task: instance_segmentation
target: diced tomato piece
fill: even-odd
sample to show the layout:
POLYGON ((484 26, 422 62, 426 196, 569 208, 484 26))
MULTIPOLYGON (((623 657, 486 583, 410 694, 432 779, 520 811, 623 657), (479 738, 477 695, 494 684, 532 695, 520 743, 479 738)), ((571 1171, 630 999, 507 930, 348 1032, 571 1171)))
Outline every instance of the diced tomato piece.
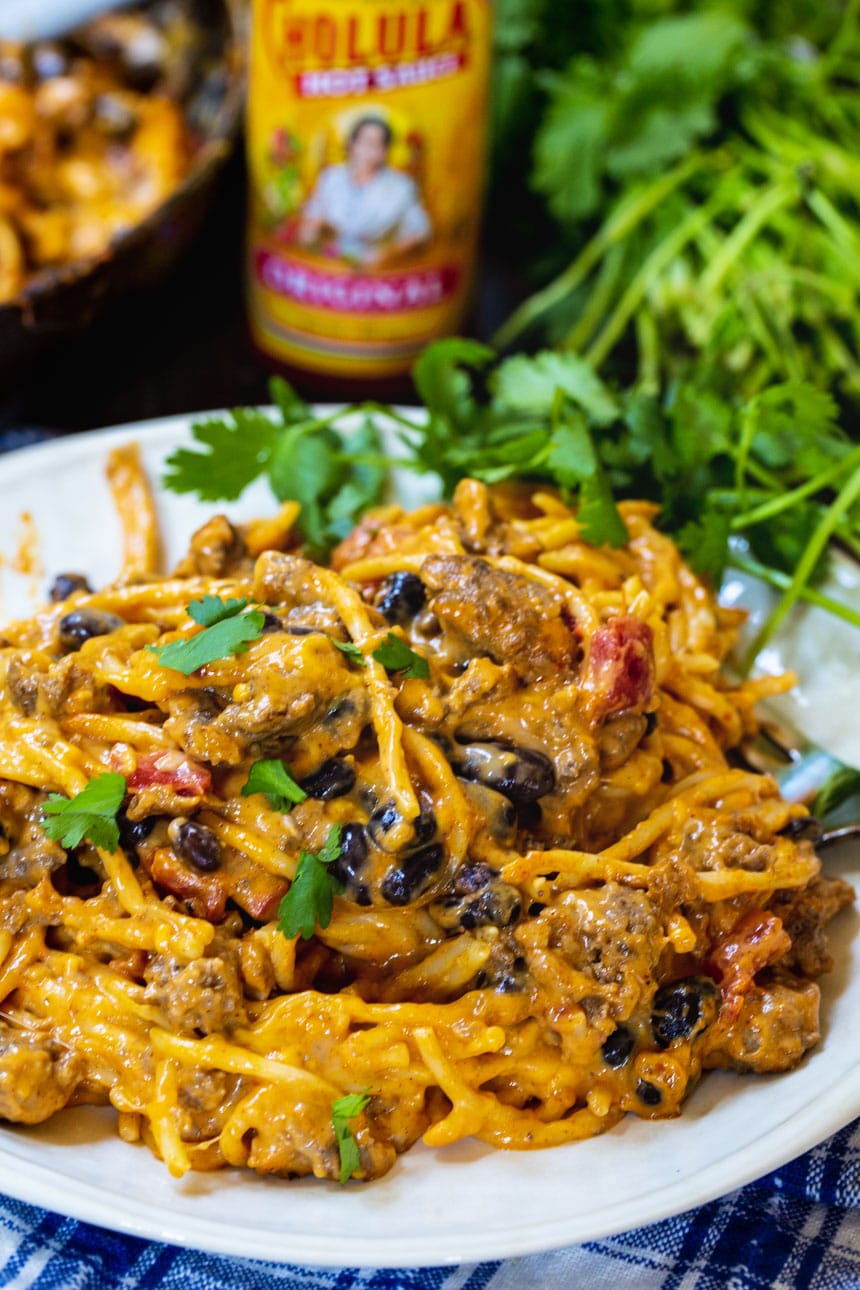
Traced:
POLYGON ((779 917, 767 911, 755 911, 744 916, 728 936, 716 945, 709 958, 707 967, 718 979, 723 997, 723 1018, 732 1019, 739 1014, 745 996, 751 988, 758 972, 782 958, 792 945, 779 917))
POLYGON ((588 661, 588 672, 597 707, 604 715, 628 709, 646 709, 651 699, 655 682, 655 669, 653 651, 653 634, 649 625, 631 616, 618 616, 595 631, 591 639, 588 661))
POLYGON ((127 778, 129 789, 134 792, 161 784, 169 785, 178 796, 199 797, 205 794, 211 786, 211 774, 207 768, 176 749, 142 754, 137 757, 136 767, 127 778))

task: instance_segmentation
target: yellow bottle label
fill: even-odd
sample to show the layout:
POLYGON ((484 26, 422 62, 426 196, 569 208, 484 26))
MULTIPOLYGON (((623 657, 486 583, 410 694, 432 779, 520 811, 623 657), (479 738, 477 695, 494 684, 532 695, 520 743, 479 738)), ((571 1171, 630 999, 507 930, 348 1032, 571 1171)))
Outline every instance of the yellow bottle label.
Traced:
POLYGON ((248 149, 251 191, 247 268, 250 317, 257 344, 275 357, 310 370, 340 376, 383 377, 403 373, 426 342, 460 327, 470 291, 477 245, 484 167, 491 14, 488 0, 253 0, 248 117, 248 149))

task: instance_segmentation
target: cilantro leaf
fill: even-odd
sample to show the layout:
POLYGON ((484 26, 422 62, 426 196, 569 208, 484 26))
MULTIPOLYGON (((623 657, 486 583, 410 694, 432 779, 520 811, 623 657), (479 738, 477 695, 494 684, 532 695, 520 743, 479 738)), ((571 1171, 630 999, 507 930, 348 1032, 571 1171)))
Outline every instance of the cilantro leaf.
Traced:
POLYGON ((368 1104, 371 1098, 371 1091, 369 1087, 361 1093, 344 1095, 332 1102, 332 1122, 337 1142, 340 1160, 340 1171, 339 1180, 344 1185, 360 1166, 360 1157, 358 1147, 348 1122, 358 1117, 368 1104))
POLYGON ((329 636, 331 643, 351 661, 360 666, 365 666, 366 660, 362 650, 353 641, 341 642, 329 636))
POLYGON ((543 351, 533 356, 517 355, 503 361, 492 374, 488 382, 499 407, 519 412, 547 415, 551 412, 558 390, 562 390, 571 402, 585 412, 594 425, 601 427, 611 424, 619 416, 619 406, 615 398, 590 364, 577 354, 543 351))
POLYGON ((342 828, 340 824, 334 824, 328 834, 325 842, 318 854, 318 858, 321 863, 327 865, 333 863, 338 857, 340 853, 341 839, 342 828))
POLYGON ((161 666, 189 675, 208 663, 246 652, 249 643, 260 638, 266 617, 261 610, 244 610, 245 599, 222 601, 215 597, 207 596, 203 600, 191 603, 188 607, 189 614, 196 622, 207 621, 212 624, 190 638, 174 641, 162 646, 147 645, 147 650, 155 654, 161 666))
POLYGON ((678 546, 696 572, 709 577, 713 587, 719 588, 728 559, 731 518, 728 513, 706 507, 700 520, 687 522, 677 535, 678 546))
POLYGON ((94 846, 113 853, 119 847, 119 830, 116 817, 127 791, 125 776, 112 771, 94 777, 81 792, 70 799, 58 794, 51 794, 45 801, 40 823, 47 836, 68 849, 73 849, 85 838, 94 846))
POLYGON ((247 779, 241 790, 242 797, 258 793, 264 794, 273 808, 286 813, 291 807, 306 800, 307 794, 294 780, 281 759, 264 759, 254 762, 250 768, 247 779))
POLYGON ((458 337, 449 337, 424 348, 413 369, 413 378, 417 391, 430 413, 448 419, 453 426, 462 428, 470 423, 473 418, 476 406, 469 371, 479 371, 487 367, 495 357, 494 351, 487 346, 476 341, 458 337))
POLYGON ((365 416, 358 428, 351 433, 342 435, 330 424, 342 414, 317 419, 309 414, 306 419, 286 428, 272 453, 268 471, 270 484, 278 500, 297 500, 301 506, 298 526, 307 545, 314 553, 323 554, 352 528, 362 513, 379 500, 386 477, 378 432, 371 419, 365 416))
POLYGON ((605 545, 620 547, 629 541, 630 535, 616 505, 608 480, 602 467, 598 465, 593 474, 586 478, 581 485, 576 515, 581 528, 582 538, 596 546, 605 545))
POLYGON ((309 406, 285 379, 279 376, 273 376, 269 383, 269 390, 270 398, 279 411, 283 425, 287 426, 295 422, 307 419, 313 414, 309 406))
POLYGON ((187 607, 188 615, 198 624, 205 627, 212 626, 219 622, 236 615, 246 606, 247 602, 246 598, 224 600, 207 594, 201 600, 191 601, 187 607))
POLYGON ((813 816, 822 819, 860 791, 860 770, 847 766, 841 766, 831 773, 818 792, 810 809, 813 816))
POLYGON ((326 868, 340 855, 341 824, 333 824, 323 847, 317 855, 304 850, 300 851, 294 878, 289 890, 281 901, 278 910, 278 929, 290 940, 301 933, 303 939, 310 939, 317 924, 322 928, 328 927, 332 915, 334 894, 340 894, 344 887, 326 868))
POLYGON ((547 463, 556 481, 565 489, 580 488, 577 515, 584 539, 597 545, 622 546, 629 540, 629 534, 617 508, 609 482, 582 413, 568 407, 562 391, 557 389, 554 400, 552 435, 547 463))
POLYGON ((412 650, 402 639, 389 631, 384 641, 372 653, 372 657, 382 664, 388 671, 402 672, 405 676, 425 679, 429 678, 430 672, 429 665, 426 659, 412 650))
POLYGON ((177 493, 195 493, 201 501, 236 500, 248 485, 265 472, 279 433, 279 426, 266 413, 252 408, 238 408, 222 417, 215 417, 192 423, 192 437, 207 450, 201 451, 183 447, 176 450, 167 460, 168 469, 163 479, 165 488, 177 493))

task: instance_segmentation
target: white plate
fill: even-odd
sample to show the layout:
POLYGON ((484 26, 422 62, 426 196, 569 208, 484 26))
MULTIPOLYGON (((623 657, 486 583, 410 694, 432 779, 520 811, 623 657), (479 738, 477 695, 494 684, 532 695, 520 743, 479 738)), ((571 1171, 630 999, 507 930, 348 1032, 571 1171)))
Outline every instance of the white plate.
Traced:
MULTIPOLYGON (((129 1233, 217 1252, 318 1265, 420 1266, 513 1256, 603 1236, 685 1211, 751 1180, 806 1150, 860 1114, 860 1025, 860 946, 855 913, 840 918, 834 938, 838 967, 824 983, 823 1041, 792 1074, 760 1078, 708 1074, 676 1121, 644 1122, 630 1116, 606 1136, 576 1145, 529 1153, 494 1152, 470 1140, 439 1152, 416 1146, 379 1182, 342 1188, 313 1181, 284 1182, 233 1170, 173 1180, 145 1148, 125 1145, 112 1133, 112 1112, 75 1109, 35 1129, 0 1128, 0 1189, 23 1200, 129 1233)), ((149 469, 157 480, 167 451, 187 437, 188 418, 174 418, 70 439, 0 458, 0 551, 4 556, 0 619, 30 611, 52 573, 77 569, 98 582, 112 578, 118 566, 119 530, 102 472, 107 448, 138 437, 149 469), (11 569, 21 538, 20 514, 32 516, 41 573, 17 574, 11 569)), ((164 494, 158 499, 170 558, 179 555, 195 525, 214 508, 164 494)), ((225 510, 238 519, 271 510, 272 498, 261 484, 225 510)), ((833 868, 851 879, 860 851, 844 849, 833 868)))

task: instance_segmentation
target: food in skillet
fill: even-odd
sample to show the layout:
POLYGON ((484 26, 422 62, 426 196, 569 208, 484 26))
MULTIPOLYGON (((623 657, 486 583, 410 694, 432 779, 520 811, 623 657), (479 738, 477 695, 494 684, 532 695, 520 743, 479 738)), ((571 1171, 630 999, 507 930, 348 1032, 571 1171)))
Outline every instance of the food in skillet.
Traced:
POLYGON ((56 580, 50 608, 5 629, 0 656, 0 1000, 0 1114, 35 1124, 67 1104, 110 1102, 124 1140, 147 1142, 175 1174, 231 1164, 286 1176, 378 1178, 419 1138, 437 1147, 471 1134, 496 1147, 529 1148, 568 1142, 610 1129, 627 1111, 649 1119, 676 1115, 704 1068, 788 1071, 819 1038, 817 976, 830 966, 823 927, 853 896, 846 883, 821 878, 802 807, 782 801, 772 780, 730 765, 732 751, 754 726, 753 702, 785 684, 770 677, 732 687, 720 671, 740 617, 718 607, 640 502, 619 505, 630 540, 617 550, 585 544, 577 518, 554 491, 461 481, 451 503, 371 512, 322 567, 296 547, 296 504, 240 529, 216 515, 193 536, 186 558, 169 577, 158 576, 153 508, 133 450, 114 454, 109 471, 127 529, 123 576, 100 593, 72 574, 56 580))
POLYGON ((184 177, 191 160, 193 143, 181 106, 188 49, 195 36, 178 5, 161 4, 162 15, 131 10, 103 16, 63 40, 39 42, 29 47, 0 42, 0 303, 16 298, 34 273, 105 254, 115 236, 135 226, 168 198, 184 177))

